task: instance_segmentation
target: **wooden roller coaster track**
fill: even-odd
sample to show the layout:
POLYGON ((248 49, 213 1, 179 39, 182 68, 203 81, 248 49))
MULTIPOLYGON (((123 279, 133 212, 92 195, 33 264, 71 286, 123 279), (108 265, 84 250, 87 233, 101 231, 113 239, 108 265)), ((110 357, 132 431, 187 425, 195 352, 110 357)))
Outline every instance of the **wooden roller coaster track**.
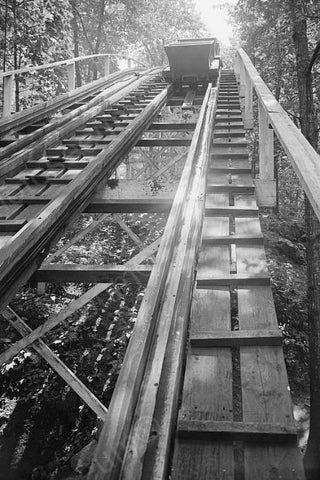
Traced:
POLYGON ((0 131, 7 139, 1 145, 6 155, 0 167, 0 177, 4 179, 0 189, 0 286, 2 315, 23 337, 0 355, 0 364, 7 362, 23 349, 31 346, 46 360, 104 422, 88 478, 92 480, 185 479, 278 479, 295 480, 304 478, 301 456, 296 445, 296 434, 282 349, 282 337, 277 323, 258 214, 258 205, 271 206, 274 199, 273 151, 272 146, 274 130, 293 163, 315 210, 319 214, 319 191, 315 186, 320 177, 317 155, 295 128, 260 78, 245 53, 239 50, 236 71, 222 70, 217 86, 203 85, 175 89, 163 80, 160 69, 129 71, 97 82, 91 90, 87 87, 52 103, 52 110, 61 109, 64 113, 56 123, 41 124, 43 112, 38 108, 0 122, 0 131), (108 410, 41 340, 44 335, 106 289, 108 283, 129 277, 136 277, 147 286, 112 399, 108 410), (69 222, 81 212, 107 213, 140 212, 167 212, 168 219, 162 236, 123 265, 66 265, 44 261, 49 250, 69 222), (32 331, 8 305, 17 290, 32 275, 36 282, 91 282, 96 284, 80 297, 32 331), (156 169, 153 179, 164 175, 173 164, 186 158, 176 194, 148 195, 142 192, 143 182, 134 182, 135 190, 130 190, 131 180, 120 180, 113 192, 108 180, 132 148, 158 148, 152 162, 156 169), (253 181, 245 130, 252 127, 252 89, 258 95, 260 118, 260 177, 253 181), (161 111, 168 107, 199 111, 197 121, 161 119, 161 111), (172 148, 175 157, 159 168, 154 164, 163 150, 172 148), (142 263, 157 252, 153 266, 142 263), (22 118, 25 136, 19 138, 19 123, 22 118))

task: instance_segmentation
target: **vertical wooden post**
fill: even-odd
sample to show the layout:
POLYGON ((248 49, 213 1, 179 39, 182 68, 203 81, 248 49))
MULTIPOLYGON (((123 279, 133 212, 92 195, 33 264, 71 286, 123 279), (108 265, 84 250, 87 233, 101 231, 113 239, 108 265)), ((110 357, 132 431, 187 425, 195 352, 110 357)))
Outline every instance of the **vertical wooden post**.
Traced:
POLYGON ((12 104, 13 84, 13 74, 9 75, 7 75, 3 77, 3 118, 11 115, 12 104))
POLYGON ((75 89, 75 62, 71 62, 73 63, 68 64, 68 87, 69 91, 75 89))
POLYGON ((269 180, 274 179, 274 143, 273 132, 272 128, 269 128, 269 123, 267 114, 259 100, 259 178, 262 179, 269 180))
POLYGON ((236 77, 238 83, 240 83, 240 70, 239 61, 240 63, 238 52, 235 57, 234 64, 234 70, 236 77))
POLYGON ((246 71, 245 76, 246 79, 245 84, 245 99, 244 120, 244 128, 247 129, 252 129, 253 127, 253 90, 252 85, 249 74, 246 71))
POLYGON ((109 55, 105 57, 104 66, 104 75, 106 76, 110 75, 110 61, 111 59, 109 55))
POLYGON ((274 178, 274 139, 273 130, 269 125, 268 115, 259 100, 258 109, 259 107, 259 179, 255 180, 256 191, 258 203, 259 206, 268 207, 276 207, 276 182, 274 178))
POLYGON ((241 58, 239 58, 239 71, 240 77, 239 96, 241 97, 245 97, 245 92, 246 76, 246 72, 241 58))
POLYGON ((127 61, 128 59, 128 68, 131 68, 133 65, 132 59, 128 57, 127 61))

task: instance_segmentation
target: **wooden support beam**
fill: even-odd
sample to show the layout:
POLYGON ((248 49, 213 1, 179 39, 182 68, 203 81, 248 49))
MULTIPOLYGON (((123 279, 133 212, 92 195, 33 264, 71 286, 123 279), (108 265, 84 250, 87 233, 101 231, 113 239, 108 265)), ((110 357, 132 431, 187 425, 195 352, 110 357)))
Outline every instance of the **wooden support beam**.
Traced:
MULTIPOLYGON (((32 344, 32 348, 41 355, 52 368, 79 396, 84 402, 103 421, 105 421, 108 410, 99 400, 77 377, 59 358, 46 344, 43 340, 39 339, 38 341, 32 344)), ((8 306, 1 314, 10 324, 17 331, 23 336, 29 335, 32 331, 28 325, 10 308, 8 306)))
POLYGON ((240 287, 270 285, 270 278, 269 274, 233 274, 221 276, 222 277, 214 276, 202 275, 198 272, 197 281, 197 288, 213 288, 217 286, 236 286, 240 287))
POLYGON ((264 107, 259 100, 259 165, 259 178, 265 180, 274 180, 274 149, 273 130, 269 123, 269 119, 264 107))
POLYGON ((23 219, 19 220, 14 219, 12 220, 0 220, 0 232, 16 232, 22 228, 27 222, 28 221, 23 219))
MULTIPOLYGON (((19 351, 27 347, 65 320, 70 317, 78 310, 82 308, 93 299, 106 290, 111 285, 108 283, 99 283, 90 289, 78 298, 71 302, 58 313, 53 315, 45 322, 9 348, 0 355, 0 366, 7 362, 20 352, 19 351)), ((122 266, 130 267, 139 264, 154 254, 159 247, 161 238, 158 239, 122 266)))
POLYGON ((243 122, 244 124, 244 128, 249 130, 253 129, 253 124, 254 120, 253 115, 253 89, 251 80, 249 75, 248 72, 245 72, 245 95, 244 116, 243 122))
POLYGON ((207 188, 207 192, 210 193, 214 193, 225 192, 243 194, 253 194, 255 190, 255 189, 254 185, 250 186, 251 185, 247 185, 225 184, 226 185, 208 183, 207 188))
POLYGON ((89 265, 67 264, 44 264, 35 273, 33 277, 36 282, 42 282, 63 283, 67 282, 84 283, 122 283, 127 281, 141 283, 146 283, 150 275, 152 268, 150 265, 142 265, 133 267, 129 267, 125 265, 89 265))
POLYGON ((11 113, 12 106, 13 90, 13 79, 14 75, 12 73, 11 75, 7 75, 3 77, 3 117, 4 119, 8 117, 10 117, 11 113))
POLYGON ((244 245, 259 244, 263 244, 263 235, 253 234, 242 234, 244 235, 238 234, 222 236, 206 235, 202 236, 202 243, 207 244, 217 245, 234 244, 238 245, 242 244, 244 245))
POLYGON ((163 146, 170 147, 181 147, 190 146, 191 144, 191 138, 181 137, 183 138, 146 138, 142 139, 137 142, 136 146, 141 147, 165 147, 163 146))
POLYGON ((147 179, 154 180, 160 177, 165 174, 168 170, 181 160, 187 155, 187 151, 177 155, 173 158, 165 165, 164 165, 156 172, 147 179))
POLYGON ((282 335, 280 330, 239 330, 235 331, 216 331, 196 333, 191 334, 190 339, 191 347, 196 348, 226 347, 255 346, 282 346, 282 335))
POLYGON ((269 122, 268 115, 260 99, 258 103, 259 107, 259 182, 256 183, 258 192, 257 194, 260 206, 275 207, 276 203, 276 184, 274 178, 274 141, 273 130, 269 122))
POLYGON ((67 68, 68 72, 68 90, 71 91, 75 89, 75 62, 68 64, 67 68))
POLYGON ((128 200, 121 199, 117 200, 113 199, 105 200, 98 197, 93 197, 90 203, 84 211, 87 213, 142 213, 147 212, 168 213, 171 208, 173 200, 172 198, 163 198, 159 197, 142 199, 126 199, 128 200))
POLYGON ((274 423, 230 422, 207 420, 199 420, 190 418, 186 412, 180 412, 179 417, 177 430, 180 438, 199 438, 203 439, 207 438, 214 439, 221 441, 235 441, 254 442, 273 444, 281 443, 290 444, 297 442, 297 432, 295 427, 290 427, 285 425, 274 423))
POLYGON ((244 217, 257 216, 258 214, 258 207, 254 207, 250 208, 242 207, 231 206, 223 207, 214 207, 207 204, 205 212, 207 216, 225 216, 232 215, 236 217, 244 217))
POLYGON ((195 129, 196 125, 195 123, 188 123, 160 122, 155 122, 153 123, 152 123, 148 130, 151 131, 182 131, 188 131, 186 132, 192 131, 195 129))

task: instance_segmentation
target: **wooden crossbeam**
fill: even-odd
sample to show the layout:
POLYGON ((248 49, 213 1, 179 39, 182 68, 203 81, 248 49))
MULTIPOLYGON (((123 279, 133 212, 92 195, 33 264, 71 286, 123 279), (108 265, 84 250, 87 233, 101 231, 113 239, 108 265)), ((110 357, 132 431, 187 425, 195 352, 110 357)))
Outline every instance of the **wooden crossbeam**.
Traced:
MULTIPOLYGON (((56 314, 52 315, 48 320, 10 347, 0 355, 0 366, 9 361, 23 349, 27 347, 65 320, 73 315, 78 310, 82 308, 101 293, 105 291, 110 285, 110 283, 99 283, 90 289, 78 298, 74 300, 56 314)), ((158 239, 126 263, 127 266, 139 264, 154 254, 159 247, 161 238, 158 239)))
MULTIPOLYGON (((108 410, 99 400, 79 379, 59 358, 46 344, 43 340, 39 339, 38 341, 32 344, 32 348, 44 358, 47 362, 56 372, 79 396, 96 414, 103 421, 105 421, 108 410)), ((2 312, 2 316, 23 336, 29 335, 32 331, 28 325, 10 308, 6 306, 6 309, 2 312)))
POLYGON ((146 139, 142 139, 137 142, 136 146, 141 147, 161 147, 166 146, 177 147, 181 147, 190 146, 191 144, 191 138, 151 138, 147 139, 145 138, 146 139))
POLYGON ((254 193, 255 189, 255 185, 245 185, 225 184, 226 185, 208 183, 207 188, 207 192, 210 193, 229 192, 229 193, 250 194, 254 193))
MULTIPOLYGON (((170 197, 139 198, 125 199, 114 199, 102 198, 102 196, 96 195, 92 199, 84 211, 86 213, 133 213, 156 212, 166 213, 170 210, 173 200, 172 196, 170 197)), ((3 204, 6 205, 22 204, 31 205, 46 205, 53 199, 51 198, 32 196, 25 196, 27 197, 0 197, 0 203, 3 198, 3 204)))
POLYGON ((166 213, 170 211, 173 201, 172 197, 153 198, 137 199, 110 199, 112 200, 104 199, 99 199, 99 197, 93 197, 90 203, 85 210, 86 213, 124 213, 161 212, 166 213))
POLYGON ((162 167, 156 172, 147 179, 153 180, 163 175, 174 165, 187 155, 187 151, 177 155, 173 158, 165 165, 162 167))
POLYGON ((216 245, 241 244, 245 245, 256 244, 263 244, 264 238, 262 234, 242 234, 244 235, 238 234, 223 236, 208 235, 204 235, 202 239, 202 243, 216 245))
POLYGON ((14 219, 12 220, 0 220, 0 232, 16 232, 22 228, 27 222, 26 220, 22 219, 20 220, 14 219))
POLYGON ((196 333, 192 333, 190 337, 190 345, 195 348, 200 347, 200 348, 217 347, 252 346, 282 346, 282 335, 280 330, 239 330, 235 331, 216 331, 196 333))
POLYGON ((133 281, 141 283, 146 283, 150 275, 152 268, 150 265, 144 265, 132 267, 125 265, 89 265, 67 264, 44 264, 35 273, 33 277, 36 282, 45 282, 62 283, 66 282, 85 283, 105 283, 109 282, 116 283, 121 283, 124 281, 133 281))
POLYGON ((207 216, 225 216, 232 215, 238 217, 244 217, 257 216, 258 214, 258 207, 254 207, 250 208, 232 206, 222 207, 213 207, 207 206, 205 211, 207 216))
POLYGON ((215 439, 221 441, 233 441, 258 442, 274 444, 275 443, 291 443, 295 444, 297 440, 297 435, 296 428, 276 423, 264 423, 242 422, 204 420, 192 419, 188 413, 180 412, 177 429, 179 437, 188 438, 206 438, 215 439))
POLYGON ((197 288, 208 288, 218 286, 255 286, 270 285, 270 278, 269 274, 265 273, 257 274, 235 274, 225 275, 220 277, 216 276, 208 277, 207 275, 203 276, 199 273, 197 277, 197 288))
POLYGON ((190 123, 184 122, 186 123, 162 122, 156 122, 152 123, 148 130, 151 131, 191 131, 195 129, 196 125, 195 123, 190 123))

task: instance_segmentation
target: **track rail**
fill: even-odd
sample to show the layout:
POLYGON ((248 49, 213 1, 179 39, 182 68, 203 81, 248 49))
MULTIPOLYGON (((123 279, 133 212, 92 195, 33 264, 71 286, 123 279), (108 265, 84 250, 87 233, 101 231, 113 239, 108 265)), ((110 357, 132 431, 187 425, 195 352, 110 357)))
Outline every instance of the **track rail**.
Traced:
MULTIPOLYGON (((294 480, 296 473, 303 479, 302 465, 295 446, 296 435, 287 388, 287 380, 265 258, 236 80, 232 71, 223 72, 217 87, 182 88, 178 92, 163 81, 158 71, 149 71, 134 79, 127 79, 119 90, 110 90, 98 95, 98 104, 87 106, 81 114, 42 138, 40 146, 32 144, 13 155, 0 169, 6 181, 0 188, 0 242, 0 281, 1 309, 5 307, 20 286, 33 274, 36 281, 93 281, 95 285, 32 332, 10 308, 5 309, 4 316, 24 337, 0 355, 0 365, 12 359, 20 350, 31 346, 36 349, 104 422, 87 480, 118 480, 181 479, 238 478, 254 479, 264 473, 294 480), (148 283, 113 396, 108 410, 52 353, 42 341, 43 336, 106 289, 109 283, 130 275, 148 283), (96 212, 160 211, 169 213, 163 236, 123 265, 75 266, 40 264, 67 224, 83 211, 96 212), (106 182, 133 147, 159 149, 147 160, 154 166, 165 149, 185 149, 159 168, 153 178, 163 175, 175 163, 186 157, 176 194, 153 198, 121 193, 121 181, 114 195, 106 182), (197 121, 170 121, 161 119, 161 112, 178 105, 189 110, 199 105, 197 121), (231 302, 237 303, 238 326, 231 317, 231 302), (152 266, 141 264, 158 252, 152 266), (243 442, 242 446, 234 446, 234 440, 243 442)), ((133 233, 122 222, 122 226, 138 242, 133 233)))
MULTIPOLYGON (((91 107, 64 127, 55 130, 51 141, 41 140, 46 148, 46 156, 39 159, 41 166, 36 169, 28 165, 16 175, 5 180, 6 185, 1 189, 8 195, 7 200, 3 199, 2 214, 2 231, 6 231, 8 235, 0 252, 0 260, 1 306, 6 305, 16 290, 35 270, 46 254, 48 245, 57 235, 70 218, 86 207, 91 196, 101 180, 111 175, 121 160, 122 156, 132 148, 166 102, 168 89, 164 84, 154 84, 154 74, 147 74, 141 78, 130 82, 110 99, 110 95, 96 107, 91 107), (125 111, 128 101, 132 110, 139 114, 132 118, 125 127, 114 131, 111 113, 103 114, 115 98, 124 98, 123 103, 118 104, 114 111, 116 115, 121 111, 125 111), (99 114, 104 118, 98 124, 98 129, 90 125, 87 131, 78 133, 75 128, 81 125, 87 127, 89 119, 92 123, 99 114), (70 138, 64 138, 52 148, 48 149, 49 145, 67 134, 70 138), (29 194, 36 195, 39 203, 28 202, 29 194), (46 194, 57 196, 47 205, 46 194), (13 206, 10 202, 19 202, 13 206), (140 101, 147 96, 147 101, 140 101)), ((39 146, 29 146, 28 151, 23 151, 13 159, 9 159, 3 169, 12 163, 16 166, 19 156, 23 161, 38 154, 39 146)))
POLYGON ((128 69, 125 71, 117 72, 105 78, 96 81, 73 91, 10 116, 10 119, 5 119, 0 122, 0 160, 4 161, 9 157, 16 153, 40 140, 46 135, 61 127, 94 106, 98 105, 107 98, 122 90, 125 86, 133 82, 143 71, 136 69, 128 69))

